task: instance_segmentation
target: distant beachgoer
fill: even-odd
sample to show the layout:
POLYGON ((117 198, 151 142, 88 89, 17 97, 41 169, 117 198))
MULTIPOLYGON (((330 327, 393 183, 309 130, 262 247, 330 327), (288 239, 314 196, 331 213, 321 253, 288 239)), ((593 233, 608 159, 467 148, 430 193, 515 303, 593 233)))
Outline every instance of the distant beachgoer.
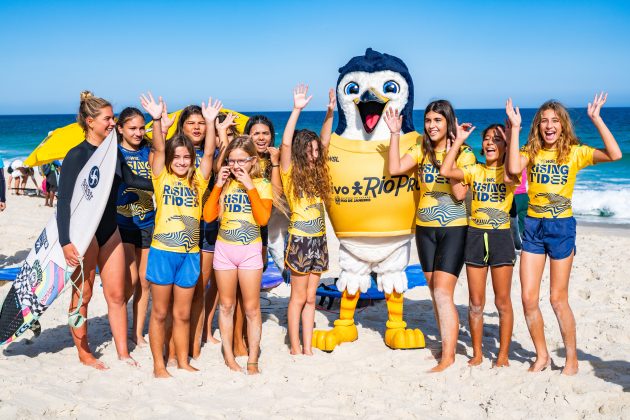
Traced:
POLYGON ((9 181, 9 187, 12 195, 21 195, 21 190, 22 178, 25 177, 23 161, 18 159, 16 159, 10 163, 9 168, 10 169, 9 174, 10 174, 9 181))
MULTIPOLYGON (((125 253, 127 282, 126 295, 127 302, 133 294, 133 319, 131 340, 138 345, 142 346, 147 344, 143 332, 149 304, 150 292, 150 285, 146 278, 146 273, 148 254, 152 239, 155 220, 155 210, 153 200, 153 191, 141 190, 129 187, 123 183, 119 187, 117 202, 117 222, 125 253)), ((127 107, 119 114, 116 126, 119 141, 118 148, 129 168, 137 175, 150 180, 151 174, 149 163, 151 150, 144 137, 145 133, 145 116, 138 108, 127 107)))
MULTIPOLYGON (((142 106, 152 116, 154 125, 153 138, 153 157, 151 165, 157 210, 153 238, 149 252, 146 277, 151 283, 151 292, 153 304, 150 318, 149 337, 154 366, 154 376, 161 378, 170 377, 164 361, 164 351, 167 314, 172 306, 172 333, 178 369, 197 371, 189 362, 189 350, 191 305, 200 273, 200 225, 202 198, 211 176, 213 156, 216 145, 215 130, 207 130, 204 152, 197 169, 195 165, 195 150, 192 142, 186 135, 177 135, 166 143, 161 126, 163 119, 168 119, 162 97, 157 101, 150 95, 141 97, 142 106)), ((209 100, 207 109, 203 103, 201 110, 204 125, 214 126, 216 118, 221 107, 221 102, 209 100)))
MULTIPOLYGON (((325 226, 325 205, 331 194, 331 182, 328 172, 327 151, 330 135, 321 140, 317 134, 309 130, 296 130, 296 125, 300 114, 310 101, 311 97, 307 97, 308 86, 299 85, 293 90, 294 106, 284 131, 282 139, 280 164, 283 189, 290 211, 289 237, 285 251, 285 266, 291 270, 291 294, 288 306, 288 332, 290 344, 290 353, 294 355, 301 354, 312 355, 312 341, 315 313, 316 293, 322 273, 328 270, 329 259, 325 226), (302 346, 300 346, 300 318, 302 322, 302 346)), ((324 124, 329 129, 321 131, 329 132, 332 127, 332 114, 336 101, 333 93, 328 104, 328 112, 324 124)))
POLYGON ((151 182, 134 174, 125 163, 119 151, 113 184, 104 211, 94 237, 82 259, 70 238, 71 202, 75 185, 79 173, 98 147, 115 127, 115 122, 112 107, 107 100, 93 96, 91 92, 86 91, 81 93, 81 98, 77 120, 85 133, 85 140, 69 151, 64 160, 60 178, 57 212, 57 222, 60 241, 68 267, 77 267, 72 276, 72 280, 77 287, 73 292, 70 304, 70 310, 74 324, 71 328, 71 333, 82 363, 100 370, 108 369, 106 365, 94 357, 88 345, 87 328, 87 309, 92 296, 96 267, 98 265, 105 298, 108 308, 108 316, 111 330, 119 359, 133 365, 137 365, 128 353, 127 338, 127 314, 125 300, 125 259, 124 250, 116 221, 116 199, 119 186, 122 182, 139 189, 152 189, 151 182))
POLYGON ((472 195, 471 212, 466 240, 465 259, 469 292, 469 321, 473 350, 473 356, 468 363, 471 367, 482 363, 483 315, 485 305, 487 273, 490 269, 495 298, 495 304, 499 313, 499 351, 494 366, 500 367, 509 366, 508 356, 514 321, 511 294, 512 277, 516 256, 510 225, 509 211, 512 206, 514 191, 519 180, 508 175, 505 159, 509 142, 518 140, 520 121, 520 115, 516 114, 509 127, 510 131, 506 135, 504 126, 500 124, 489 125, 482 133, 482 154, 486 159, 485 165, 479 163, 461 168, 453 167, 458 149, 472 130, 466 131, 458 128, 457 136, 440 169, 440 174, 452 180, 463 182, 471 188, 472 195))
POLYGON ((24 167, 20 169, 23 174, 20 188, 24 194, 26 189, 26 185, 28 180, 32 180, 32 181, 35 186, 35 190, 37 195, 42 194, 42 188, 37 182, 34 175, 34 168, 28 167, 24 167))
POLYGON ((237 290, 240 286, 245 314, 247 321, 248 352, 247 371, 250 375, 259 373, 258 363, 262 324, 260 305, 260 291, 263 267, 262 244, 259 227, 268 224, 273 202, 273 192, 270 182, 262 176, 262 172, 258 163, 258 154, 253 142, 249 136, 242 136, 233 140, 228 146, 226 152, 226 165, 222 167, 217 175, 216 183, 204 208, 203 217, 208 222, 221 218, 220 227, 215 249, 215 256, 213 266, 219 290, 220 311, 219 322, 225 364, 232 370, 240 372, 241 368, 236 361, 232 346, 233 324, 237 290))
MULTIPOLYGON (((534 117, 527 142, 520 152, 518 142, 512 142, 509 147, 509 170, 512 175, 520 175, 526 167, 527 172, 529 203, 524 232, 520 268, 523 306, 528 328, 536 350, 536 359, 529 369, 532 373, 546 369, 551 363, 545 339, 544 324, 539 306, 541 282, 547 255, 550 259, 550 301, 558 321, 566 352, 566 361, 562 374, 573 375, 578 372, 575 319, 568 302, 568 288, 573 259, 576 251, 576 222, 572 212, 572 196, 578 171, 595 163, 615 161, 621 159, 622 153, 617 142, 599 114, 608 94, 601 93, 588 106, 587 114, 599 132, 604 144, 604 149, 597 149, 581 144, 577 138, 567 109, 557 101, 547 101, 539 108, 534 117)), ((518 108, 514 109, 509 99, 507 106, 510 121, 518 112, 518 108)))
POLYGON ((45 206, 54 207, 54 200, 58 190, 59 169, 61 166, 60 162, 56 160, 48 164, 42 165, 42 172, 45 177, 45 206))
MULTIPOLYGON (((456 346, 459 330, 459 318, 454 302, 454 292, 457 280, 463 266, 465 245, 468 222, 465 201, 468 188, 460 182, 449 180, 438 173, 446 154, 451 147, 458 128, 454 111, 449 101, 439 100, 430 103, 425 109, 423 143, 411 147, 401 159, 399 148, 399 132, 391 132, 389 154, 389 172, 393 175, 402 175, 416 168, 421 179, 420 186, 420 200, 418 206, 416 222, 416 243, 421 264, 432 296, 435 315, 442 342, 442 351, 438 365, 433 368, 432 372, 442 371, 454 363, 456 346)), ((462 168, 476 163, 475 154, 468 145, 464 144, 458 149, 457 166, 462 168)), ((469 123, 464 127, 472 127, 469 123)))
POLYGON ((4 171, 4 162, 1 154, 0 157, 0 211, 4 211, 6 207, 6 187, 4 171))

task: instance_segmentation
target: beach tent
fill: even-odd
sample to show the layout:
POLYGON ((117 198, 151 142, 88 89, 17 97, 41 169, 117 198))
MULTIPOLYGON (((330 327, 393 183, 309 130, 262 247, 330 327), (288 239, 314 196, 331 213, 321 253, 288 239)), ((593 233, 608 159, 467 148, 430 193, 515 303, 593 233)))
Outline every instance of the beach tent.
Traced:
MULTIPOLYGON (((83 130, 77 123, 73 123, 66 126, 55 129, 38 145, 24 162, 24 164, 30 167, 39 166, 56 160, 60 160, 64 158, 68 151, 80 143, 85 137, 83 130)), ((249 117, 228 109, 222 109, 221 112, 228 113, 230 112, 237 115, 236 123, 238 131, 242 132, 249 117)), ((168 114, 171 118, 175 117, 175 122, 169 130, 166 138, 171 138, 176 129, 177 123, 181 110, 168 114)), ((146 126, 148 139, 152 139, 152 127, 153 123, 151 120, 146 126)))

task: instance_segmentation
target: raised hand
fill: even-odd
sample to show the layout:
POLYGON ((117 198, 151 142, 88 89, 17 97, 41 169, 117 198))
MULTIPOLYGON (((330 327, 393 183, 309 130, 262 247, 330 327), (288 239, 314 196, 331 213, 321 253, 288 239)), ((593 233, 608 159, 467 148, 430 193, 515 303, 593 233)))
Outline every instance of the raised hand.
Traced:
POLYGON ((336 94, 335 90, 331 88, 330 90, 329 88, 329 102, 327 105, 327 110, 333 113, 336 107, 336 94))
POLYGON ((403 115, 399 114, 399 110, 388 107, 385 113, 384 119, 389 129, 391 134, 399 134, 402 126, 403 115))
POLYGON ((520 130, 522 119, 520 113, 519 107, 513 108, 512 98, 508 98, 506 102, 506 112, 508 119, 510 127, 518 127, 520 130))
POLYGON ((227 179, 230 175, 230 167, 228 166, 222 166, 219 171, 216 177, 216 183, 215 183, 217 187, 223 187, 227 179))
POLYGON ((268 147, 267 150, 270 156, 270 158, 272 165, 278 165, 280 160, 280 149, 275 147, 268 147))
POLYGON ((305 108, 312 98, 312 95, 308 97, 306 96, 308 92, 308 85, 300 84, 293 90, 294 104, 294 109, 301 109, 305 108))
POLYGON ((511 132, 509 131, 510 125, 509 126, 509 121, 508 119, 508 124, 507 126, 508 130, 507 134, 506 132, 501 126, 497 126, 494 133, 495 138, 502 140, 507 144, 509 144, 511 137, 511 132))
POLYGON ((593 120, 600 118, 600 111, 602 107, 606 102, 607 98, 607 93, 601 92, 599 94, 595 94, 592 104, 590 101, 588 104, 587 112, 589 117, 593 120))
POLYGON ((215 122, 215 126, 218 131, 223 131, 227 132, 228 128, 236 126, 235 120, 237 116, 231 113, 228 113, 224 120, 221 122, 219 122, 218 118, 215 122))
POLYGON ((161 128, 163 133, 167 133, 169 128, 174 124, 175 118, 171 118, 168 116, 167 105, 165 101, 162 101, 163 105, 163 108, 161 116, 161 123, 162 127, 161 128))
POLYGON ((220 111, 222 107, 222 102, 218 99, 213 102, 211 97, 209 97, 207 107, 205 102, 202 102, 202 115, 207 121, 211 121, 215 120, 220 111))
POLYGON ((160 119, 162 117, 162 113, 164 108, 162 97, 159 97, 158 102, 155 101, 150 91, 147 95, 143 94, 140 97, 141 104, 144 109, 149 113, 154 120, 160 119))
MULTIPOLYGON (((450 146, 454 145, 456 143, 463 144, 474 130, 477 128, 470 123, 462 123, 461 125, 457 123, 457 130, 450 146)), ((449 145, 447 140, 447 150, 449 145)))

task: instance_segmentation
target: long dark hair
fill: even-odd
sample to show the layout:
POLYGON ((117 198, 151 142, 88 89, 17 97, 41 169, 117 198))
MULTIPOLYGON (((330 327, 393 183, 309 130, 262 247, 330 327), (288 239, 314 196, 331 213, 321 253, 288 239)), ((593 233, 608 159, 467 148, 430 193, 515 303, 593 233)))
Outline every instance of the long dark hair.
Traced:
MULTIPOLYGON (((117 129, 122 129, 125 123, 131 119, 138 116, 145 120, 144 114, 138 109, 134 107, 125 107, 120 113, 117 120, 116 125, 117 129)), ((146 138, 143 138, 142 143, 141 141, 140 147, 146 146, 146 138)), ((118 139, 118 143, 122 142, 122 134, 118 131, 119 136, 118 139)))
MULTIPOLYGON (((247 135, 251 135, 251 130, 254 125, 258 124, 262 124, 268 127, 271 135, 271 139, 269 147, 273 147, 275 144, 275 130, 272 122, 269 118, 264 115, 254 115, 250 117, 245 126, 243 134, 247 135)), ((260 159, 263 159, 267 161, 264 172, 263 173, 263 177, 267 179, 271 179, 271 172, 272 168, 269 153, 265 152, 259 155, 260 159)))
MULTIPOLYGON (((434 112, 440 114, 446 119, 447 125, 447 140, 457 133, 457 126, 455 113, 450 102, 446 100, 437 100, 428 104, 424 113, 425 119, 428 112, 434 112)), ((426 128, 426 124, 423 124, 424 128, 424 134, 422 142, 423 159, 421 165, 424 166, 424 162, 428 158, 431 163, 434 167, 439 169, 441 165, 438 164, 433 143, 430 138, 426 128)))

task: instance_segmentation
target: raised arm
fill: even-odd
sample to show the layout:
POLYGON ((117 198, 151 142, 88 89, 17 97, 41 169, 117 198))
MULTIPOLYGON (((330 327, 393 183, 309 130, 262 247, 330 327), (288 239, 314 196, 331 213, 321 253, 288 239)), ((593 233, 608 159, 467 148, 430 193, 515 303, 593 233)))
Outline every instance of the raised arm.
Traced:
POLYGON ((221 101, 217 99, 213 103, 211 97, 209 97, 208 104, 202 103, 202 114, 205 120, 207 129, 204 145, 204 153, 199 165, 199 168, 205 180, 209 178, 211 174, 214 154, 216 147, 216 138, 215 121, 222 107, 221 101))
POLYGON ((293 92, 294 106, 286 125, 282 138, 282 142, 280 154, 280 164, 283 171, 287 172, 291 164, 291 153, 293 137, 299 116, 302 110, 305 108, 312 98, 312 96, 307 97, 308 89, 308 85, 301 84, 295 87, 293 92))
POLYGON ((208 223, 213 221, 217 218, 219 214, 220 196, 224 185, 226 181, 230 174, 230 170, 228 166, 222 166, 217 172, 216 182, 210 195, 204 206, 203 211, 203 215, 204 221, 208 223))
POLYGON ((407 153, 401 158, 400 155, 400 147, 399 143, 403 117, 401 113, 400 115, 398 109, 387 108, 384 119, 390 131, 390 144, 388 154, 388 170, 391 175, 400 175, 415 167, 417 163, 411 155, 407 153))
POLYGON ((508 98, 506 102, 506 114, 507 114, 511 140, 508 145, 508 154, 506 162, 507 171, 510 175, 519 176, 521 175, 523 170, 529 163, 529 157, 521 156, 519 152, 519 136, 522 118, 521 117, 519 107, 513 107, 512 99, 508 98))
POLYGON ((151 163, 151 170, 154 177, 159 176, 164 168, 165 164, 165 136, 163 135, 161 121, 164 109, 164 102, 160 96, 158 102, 155 101, 150 91, 148 95, 142 94, 140 98, 142 106, 153 119, 153 155, 151 163))
POLYGON ((233 113, 228 113, 224 120, 220 123, 218 119, 216 121, 215 119, 216 127, 219 136, 219 140, 217 144, 219 148, 219 152, 217 158, 213 161, 214 172, 218 173, 225 159, 225 153, 229 144, 228 131, 230 128, 236 126, 235 122, 236 117, 233 113))
POLYGON ((320 133, 320 138, 323 146, 326 150, 330 142, 331 137, 332 133, 332 128, 334 116, 334 110, 336 106, 336 94, 334 89, 329 89, 329 102, 327 106, 327 110, 326 114, 320 133))
POLYGON ((605 148, 595 150, 593 157, 593 163, 616 161, 622 158, 622 152, 616 140, 604 122, 600 115, 600 111, 607 99, 607 93, 602 92, 598 95, 596 94, 592 103, 588 103, 588 107, 587 112, 593 123, 597 129, 604 143, 605 148))
MULTIPOLYGON (((452 181, 460 182, 464 180, 464 172, 456 166, 456 161, 459 150, 475 128, 470 123, 466 123, 457 126, 457 131, 456 136, 440 168, 440 175, 448 178, 452 181)), ((462 194, 465 196, 466 191, 462 194)), ((456 188, 454 184, 452 188, 456 188)))

